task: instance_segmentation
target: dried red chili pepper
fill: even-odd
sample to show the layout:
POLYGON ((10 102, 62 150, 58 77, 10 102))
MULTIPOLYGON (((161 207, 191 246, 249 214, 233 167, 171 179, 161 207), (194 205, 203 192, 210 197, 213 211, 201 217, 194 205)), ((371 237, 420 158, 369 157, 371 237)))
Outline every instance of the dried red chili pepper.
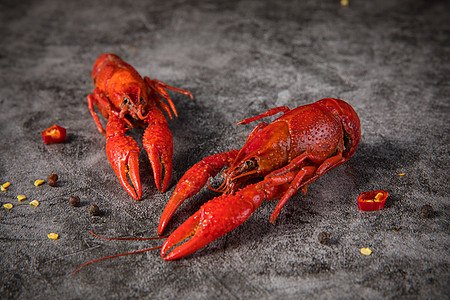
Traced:
POLYGON ((374 191, 364 192, 360 194, 358 198, 357 197, 358 208, 363 211, 368 211, 379 210, 383 208, 386 200, 388 196, 389 195, 387 191, 383 190, 376 190, 374 191))
POLYGON ((54 125, 49 128, 41 132, 42 136, 42 137, 45 144, 58 143, 64 142, 66 138, 66 129, 57 125, 54 125))

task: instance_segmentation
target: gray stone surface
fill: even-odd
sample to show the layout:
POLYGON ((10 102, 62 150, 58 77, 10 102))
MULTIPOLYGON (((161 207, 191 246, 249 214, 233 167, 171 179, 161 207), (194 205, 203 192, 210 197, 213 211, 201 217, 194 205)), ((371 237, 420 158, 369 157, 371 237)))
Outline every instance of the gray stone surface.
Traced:
MULTIPOLYGON (((176 298, 201 299, 396 298, 428 298, 441 299, 449 297, 449 80, 450 34, 448 1, 351 1, 347 7, 336 1, 41 1, 1 1, 0 6, 0 182, 11 181, 11 186, 0 194, 1 205, 10 201, 15 206, 10 211, 1 207, 0 299, 73 299, 176 298), (246 223, 194 254, 178 261, 164 262, 156 251, 108 260, 87 266, 73 277, 72 272, 83 263, 101 257, 159 245, 163 241, 106 241, 92 236, 88 230, 107 236, 154 236, 161 213, 176 183, 187 169, 205 156, 242 146, 253 125, 234 126, 238 121, 283 104, 294 108, 327 97, 336 97, 348 101, 361 117, 362 137, 358 151, 345 165, 335 169, 310 186, 307 195, 298 194, 287 203, 274 226, 267 221, 276 203, 265 201, 246 223), (139 203, 130 198, 119 184, 104 152, 105 140, 98 132, 87 108, 86 97, 92 90, 90 72, 95 59, 104 52, 114 52, 136 67, 140 73, 192 91, 195 100, 171 93, 180 117, 169 124, 174 136, 174 170, 170 190, 162 195, 155 187, 145 152, 140 157, 143 198, 139 203), (385 209, 377 212, 360 212, 355 204, 359 193, 372 189, 387 189, 390 193, 385 209), (56 123, 67 128, 68 138, 64 144, 44 145, 39 132, 56 123), (46 179, 51 172, 60 176, 58 187, 33 186, 35 179, 46 179), (429 203, 435 211, 430 218, 420 218, 420 208, 429 203), (331 233, 331 242, 327 246, 319 243, 317 237, 322 230, 331 233), (97 203, 103 214, 98 217, 89 216, 88 208, 91 203, 97 203), (79 195, 82 205, 76 209, 68 205, 70 195, 79 195), (360 255, 361 247, 370 247, 374 252, 369 256, 360 255), (47 239, 49 232, 59 233, 59 240, 47 239), (29 199, 19 203, 15 197, 22 193, 29 199), (33 198, 41 202, 38 207, 27 205, 33 198)), ((205 189, 178 210, 168 228, 170 233, 215 193, 205 189)), ((143 130, 129 132, 141 144, 143 130)))

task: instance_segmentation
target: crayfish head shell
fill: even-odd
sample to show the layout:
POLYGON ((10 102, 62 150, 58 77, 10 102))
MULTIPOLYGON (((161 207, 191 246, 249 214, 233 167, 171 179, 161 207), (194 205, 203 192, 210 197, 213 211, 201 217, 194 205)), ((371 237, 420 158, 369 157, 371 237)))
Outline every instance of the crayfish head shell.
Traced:
POLYGON ((131 84, 126 86, 123 91, 121 95, 119 96, 121 100, 120 107, 122 114, 126 113, 130 115, 133 119, 138 120, 143 120, 147 117, 146 113, 148 101, 143 97, 147 97, 145 93, 141 93, 141 88, 135 84, 131 84))
POLYGON ((247 141, 240 151, 231 167, 224 172, 226 179, 226 192, 232 193, 251 180, 255 178, 260 178, 265 176, 271 172, 283 166, 287 163, 290 149, 290 134, 288 126, 285 122, 273 123, 262 129, 256 134, 249 139, 247 141))
POLYGON ((250 179, 260 176, 260 172, 257 159, 253 157, 244 161, 240 164, 233 167, 231 167, 223 172, 225 179, 225 193, 234 193, 238 189, 250 179))
POLYGON ((128 85, 124 87, 123 94, 123 100, 122 105, 132 109, 136 109, 138 106, 140 102, 140 98, 141 90, 136 84, 128 84, 128 85))

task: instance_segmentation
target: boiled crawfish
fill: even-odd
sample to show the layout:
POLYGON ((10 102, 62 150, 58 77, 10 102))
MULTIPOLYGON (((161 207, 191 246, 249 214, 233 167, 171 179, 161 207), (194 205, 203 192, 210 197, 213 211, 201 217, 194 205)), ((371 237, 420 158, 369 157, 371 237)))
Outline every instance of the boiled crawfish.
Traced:
POLYGON ((158 106, 172 119, 171 109, 176 117, 177 115, 174 105, 166 90, 167 89, 193 98, 192 94, 188 91, 173 87, 161 81, 147 77, 142 78, 136 70, 115 54, 103 54, 95 61, 92 72, 92 79, 95 86, 93 93, 87 96, 87 101, 89 109, 100 133, 106 134, 106 151, 109 161, 122 185, 132 198, 138 200, 142 197, 142 191, 139 173, 139 147, 134 139, 125 135, 127 128, 134 128, 140 126, 147 126, 144 132, 143 145, 146 150, 151 163, 157 188, 162 192, 168 189, 172 171, 173 139, 166 120, 158 106), (101 114, 108 119, 106 129, 103 128, 93 106, 97 106, 101 114), (162 180, 162 167, 164 167, 164 179, 162 180), (132 185, 128 182, 127 173, 131 181, 132 185), (167 105, 163 100, 164 98, 168 103, 167 105))
POLYGON ((285 203, 300 190, 306 193, 306 187, 330 170, 346 162, 356 151, 360 138, 360 121, 352 107, 343 100, 328 98, 291 110, 287 107, 278 107, 260 115, 242 121, 237 124, 246 124, 281 112, 285 113, 270 124, 261 121, 252 131, 240 151, 236 149, 207 157, 188 170, 179 181, 161 217, 157 233, 161 235, 173 214, 183 201, 199 192, 209 179, 217 175, 223 167, 229 167, 223 173, 225 177, 224 183, 218 188, 223 194, 206 203, 202 207, 171 234, 162 246, 161 255, 165 260, 178 259, 194 252, 240 225, 258 208, 264 199, 271 200, 280 199, 270 219, 271 224, 275 221, 285 203), (190 237, 187 242, 178 246, 169 253, 170 249, 190 237))

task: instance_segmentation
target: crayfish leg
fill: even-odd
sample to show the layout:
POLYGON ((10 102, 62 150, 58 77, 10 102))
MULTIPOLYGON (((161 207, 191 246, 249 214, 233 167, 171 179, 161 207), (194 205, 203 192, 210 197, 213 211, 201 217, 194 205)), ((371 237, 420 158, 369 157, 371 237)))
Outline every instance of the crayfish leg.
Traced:
POLYGON ((253 122, 263 118, 272 116, 280 112, 286 113, 287 112, 291 110, 286 106, 283 106, 279 107, 273 108, 266 112, 262 114, 246 119, 245 119, 235 125, 246 124, 253 122))
MULTIPOLYGON (((193 96, 189 91, 188 91, 177 88, 169 85, 159 80, 155 79, 151 79, 147 76, 145 76, 144 79, 150 89, 158 94, 167 101, 170 107, 174 113, 177 118, 177 110, 176 112, 175 106, 165 89, 167 89, 184 95, 189 96, 192 100, 193 96)), ((167 113, 166 108, 163 104, 161 107, 162 107, 167 113)), ((169 110, 169 113, 170 119, 172 118, 169 110)), ((161 105, 160 101, 157 101, 158 104, 161 105)))
POLYGON ((260 130, 268 126, 268 124, 264 122, 259 123, 256 127, 255 125, 255 127, 250 133, 247 138, 246 142, 251 140, 260 130))
MULTIPOLYGON (((307 189, 307 185, 312 182, 316 180, 328 171, 343 163, 345 160, 342 156, 342 151, 339 151, 336 155, 331 157, 327 159, 321 164, 317 167, 313 166, 306 166, 300 169, 291 184, 287 192, 286 192, 278 203, 275 209, 270 218, 270 222, 274 223, 280 212, 283 207, 289 199, 301 189, 305 195, 307 189)), ((279 172, 293 169, 295 166, 304 161, 304 159, 308 157, 306 153, 299 156, 295 159, 286 167, 270 174, 271 178, 281 177, 283 175, 278 175, 279 172), (277 176, 272 176, 275 174, 277 176)))
POLYGON ((274 223, 279 214, 281 210, 290 198, 294 195, 305 185, 304 181, 305 177, 313 175, 316 171, 316 167, 310 166, 306 166, 301 169, 295 176, 295 177, 287 190, 277 204, 277 205, 269 220, 272 223, 274 223))
POLYGON ((322 176, 324 174, 328 171, 344 163, 346 160, 342 155, 342 151, 339 151, 336 155, 331 157, 327 159, 317 168, 317 172, 318 176, 322 176))
POLYGON ((101 124, 101 123, 96 112, 95 111, 94 107, 97 106, 102 114, 107 114, 107 110, 110 109, 110 104, 108 100, 102 97, 99 89, 95 87, 93 94, 88 95, 87 98, 88 108, 96 124, 97 128, 100 133, 105 134, 105 130, 101 124))

